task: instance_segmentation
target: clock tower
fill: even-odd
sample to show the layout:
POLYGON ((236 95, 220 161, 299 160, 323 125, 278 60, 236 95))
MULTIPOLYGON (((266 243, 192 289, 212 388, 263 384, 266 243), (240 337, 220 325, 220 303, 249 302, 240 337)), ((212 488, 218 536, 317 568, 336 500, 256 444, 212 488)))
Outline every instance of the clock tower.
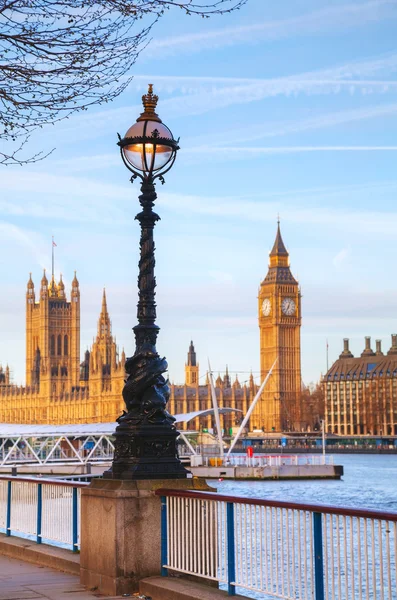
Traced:
POLYGON ((278 221, 277 235, 270 256, 268 273, 260 285, 258 299, 258 308, 260 335, 260 360, 261 382, 264 380, 275 360, 277 361, 263 393, 251 417, 251 429, 262 429, 266 432, 291 430, 299 426, 299 401, 301 386, 300 334, 301 318, 301 297, 299 285, 290 270, 289 255, 282 238, 278 221))

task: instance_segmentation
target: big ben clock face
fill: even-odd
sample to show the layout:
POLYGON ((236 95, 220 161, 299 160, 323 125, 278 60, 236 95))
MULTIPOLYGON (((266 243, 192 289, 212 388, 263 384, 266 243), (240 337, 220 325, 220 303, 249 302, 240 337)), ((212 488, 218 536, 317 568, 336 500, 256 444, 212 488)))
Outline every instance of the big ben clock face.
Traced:
POLYGON ((290 316, 294 315, 296 310, 296 305, 293 299, 291 298, 284 298, 281 306, 283 314, 290 316))
POLYGON ((265 298, 262 304, 262 314, 265 316, 269 316, 271 311, 271 302, 269 298, 265 298))

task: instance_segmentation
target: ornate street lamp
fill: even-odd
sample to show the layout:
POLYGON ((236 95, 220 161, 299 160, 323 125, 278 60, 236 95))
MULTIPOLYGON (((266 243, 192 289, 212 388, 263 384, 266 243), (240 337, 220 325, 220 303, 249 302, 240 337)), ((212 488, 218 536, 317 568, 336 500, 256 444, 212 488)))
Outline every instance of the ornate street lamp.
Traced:
POLYGON ((141 193, 139 200, 142 210, 136 217, 141 227, 139 271, 138 279, 139 299, 137 307, 138 324, 133 328, 136 341, 135 354, 126 361, 125 368, 128 375, 123 391, 123 396, 127 410, 117 419, 118 425, 115 432, 115 444, 114 457, 111 469, 104 474, 105 478, 126 479, 186 478, 188 473, 179 460, 176 444, 178 433, 174 424, 175 419, 165 410, 169 396, 168 381, 162 376, 168 367, 166 360, 157 354, 156 343, 159 327, 155 324, 156 316, 155 290, 156 282, 154 274, 155 258, 155 247, 153 239, 154 226, 160 218, 152 209, 157 196, 154 182, 157 178, 164 184, 163 175, 172 167, 179 147, 170 130, 162 122, 155 111, 158 99, 153 93, 153 87, 150 83, 147 95, 142 96, 144 111, 133 126, 129 128, 124 138, 119 137, 119 146, 123 162, 132 173, 131 182, 137 178, 141 179, 141 193))

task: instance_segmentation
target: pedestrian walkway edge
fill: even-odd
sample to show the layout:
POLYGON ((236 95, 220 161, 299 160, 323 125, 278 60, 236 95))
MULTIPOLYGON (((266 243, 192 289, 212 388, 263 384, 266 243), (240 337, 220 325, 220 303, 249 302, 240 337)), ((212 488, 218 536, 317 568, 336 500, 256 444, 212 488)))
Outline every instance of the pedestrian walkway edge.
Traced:
MULTIPOLYGON (((141 580, 139 584, 139 589, 140 593, 154 600, 225 600, 230 597, 226 592, 195 581, 180 577, 167 577, 153 576, 141 580)), ((246 596, 237 595, 233 597, 237 600, 249 600, 246 596)))
POLYGON ((8 537, 4 534, 0 534, 0 554, 13 558, 36 564, 42 566, 49 567, 61 571, 75 575, 80 575, 80 555, 68 550, 43 544, 37 544, 29 540, 15 537, 8 537))

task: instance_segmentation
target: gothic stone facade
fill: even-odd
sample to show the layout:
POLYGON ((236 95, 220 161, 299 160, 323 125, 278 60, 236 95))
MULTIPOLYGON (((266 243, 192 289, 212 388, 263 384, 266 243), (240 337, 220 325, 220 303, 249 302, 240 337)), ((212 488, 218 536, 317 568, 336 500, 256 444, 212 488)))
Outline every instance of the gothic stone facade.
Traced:
POLYGON ((49 284, 45 271, 37 295, 32 278, 28 280, 26 296, 26 386, 8 385, 0 379, 0 422, 12 423, 64 424, 113 421, 123 410, 122 390, 125 376, 124 366, 125 360, 124 351, 120 357, 111 332, 111 325, 104 291, 96 338, 90 351, 86 351, 84 360, 80 365, 80 289, 76 274, 73 279, 70 302, 67 298, 62 277, 57 285, 53 276, 49 284))
MULTIPOLYGON (((96 338, 90 351, 86 351, 83 362, 80 364, 80 289, 76 274, 72 282, 71 296, 68 301, 62 279, 56 284, 53 275, 49 283, 45 271, 37 294, 31 276, 28 281, 26 295, 26 386, 18 386, 10 384, 9 369, 0 372, 0 422, 12 423, 65 424, 96 422, 114 422, 124 409, 122 394, 125 376, 125 353, 119 354, 112 332, 104 291, 96 338)), ((299 285, 290 272, 288 255, 278 226, 276 239, 270 255, 269 270, 259 290, 260 365, 262 382, 277 357, 277 361, 272 375, 251 419, 251 429, 263 431, 279 431, 292 428, 297 420, 299 394, 301 386, 300 365, 300 333, 301 311, 299 285)), ((172 385, 168 409, 173 415, 212 408, 211 392, 208 377, 204 384, 200 384, 199 368, 194 347, 191 342, 185 367, 185 385, 172 385)), ((235 408, 242 412, 221 415, 221 425, 227 431, 239 422, 248 409, 258 390, 252 374, 244 385, 237 378, 232 382, 226 368, 226 374, 215 381, 219 406, 235 408)), ((180 428, 198 430, 204 427, 213 428, 213 416, 183 424, 180 428)))

